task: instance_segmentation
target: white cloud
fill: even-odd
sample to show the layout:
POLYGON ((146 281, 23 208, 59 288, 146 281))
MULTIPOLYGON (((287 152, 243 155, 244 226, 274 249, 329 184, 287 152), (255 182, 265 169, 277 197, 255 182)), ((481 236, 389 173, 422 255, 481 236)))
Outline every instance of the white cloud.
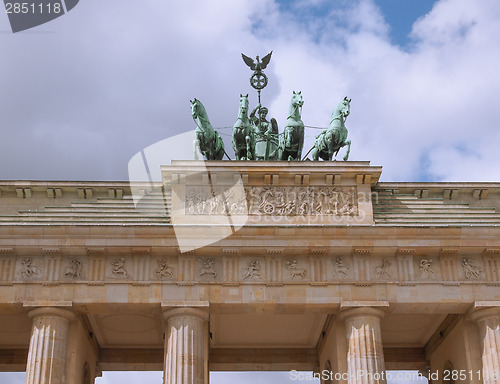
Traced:
MULTIPOLYGON (((413 44, 408 50, 391 44, 384 17, 372 0, 345 2, 344 7, 329 6, 330 2, 298 3, 287 10, 270 0, 164 2, 156 0, 141 3, 112 0, 102 3, 82 2, 69 14, 35 31, 46 29, 54 33, 1 34, 0 38, 6 58, 0 64, 1 72, 11 74, 0 79, 0 86, 5 90, 0 107, 5 134, 0 142, 0 159, 3 165, 16 158, 13 165, 1 169, 0 178, 125 179, 128 160, 137 151, 162 139, 193 128, 188 101, 195 96, 202 100, 215 127, 231 126, 236 119, 239 93, 250 93, 252 106, 256 104, 256 95, 247 82, 251 71, 241 61, 240 52, 253 56, 275 50, 267 73, 271 82, 262 94, 263 102, 270 107, 270 115, 276 117, 282 130, 293 90, 301 90, 304 96, 303 120, 307 126, 326 126, 335 104, 346 95, 353 99, 347 126, 353 143, 351 160, 368 160, 384 166, 383 180, 418 180, 422 178, 469 180, 481 176, 488 180, 499 179, 495 167, 500 155, 491 148, 500 114, 496 101, 500 86, 500 73, 496 68, 500 58, 500 48, 496 42, 500 26, 500 6, 497 1, 440 0, 431 12, 417 21, 412 32, 413 44), (444 161, 438 154, 460 148, 455 161, 444 161), (475 159, 473 168, 464 165, 463 153, 469 153, 475 159)), ((232 153, 229 136, 225 136, 228 152, 232 153)), ((310 129, 306 134, 314 137, 319 131, 310 129)), ((306 142, 305 151, 313 144, 311 137, 306 142)))

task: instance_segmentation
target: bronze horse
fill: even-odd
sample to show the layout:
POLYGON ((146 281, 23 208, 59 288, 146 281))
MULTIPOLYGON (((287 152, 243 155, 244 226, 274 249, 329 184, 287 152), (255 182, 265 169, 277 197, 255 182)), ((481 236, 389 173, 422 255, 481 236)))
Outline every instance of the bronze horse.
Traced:
POLYGON ((190 100, 191 104, 192 116, 197 126, 195 132, 196 138, 194 142, 195 159, 198 160, 198 149, 207 160, 222 160, 224 153, 224 144, 222 139, 218 133, 213 128, 208 118, 205 108, 201 102, 195 98, 194 100, 190 100))
POLYGON ((347 162, 350 151, 351 141, 347 139, 348 131, 344 124, 347 117, 350 113, 350 101, 352 100, 345 97, 335 108, 332 114, 329 127, 317 136, 312 151, 312 155, 313 161, 318 161, 320 158, 326 161, 331 161, 334 155, 335 157, 341 148, 347 145, 348 148, 343 160, 347 162))
POLYGON ((248 99, 248 94, 246 95, 240 95, 240 100, 238 117, 233 127, 232 139, 232 143, 235 154, 236 160, 255 160, 255 133, 248 116, 248 108, 249 104, 248 99))
POLYGON ((296 160, 301 160, 301 158, 304 140, 304 124, 301 119, 301 110, 303 103, 301 92, 294 92, 289 107, 289 113, 284 130, 279 149, 279 159, 291 161, 296 160))

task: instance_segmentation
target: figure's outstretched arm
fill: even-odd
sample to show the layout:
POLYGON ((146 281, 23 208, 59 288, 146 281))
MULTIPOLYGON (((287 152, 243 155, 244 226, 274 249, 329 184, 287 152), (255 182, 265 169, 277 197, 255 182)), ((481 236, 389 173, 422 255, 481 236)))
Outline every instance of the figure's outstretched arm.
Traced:
POLYGON ((255 118, 255 114, 257 111, 261 106, 260 102, 252 111, 253 112, 251 112, 249 117, 252 119, 253 118, 255 118))

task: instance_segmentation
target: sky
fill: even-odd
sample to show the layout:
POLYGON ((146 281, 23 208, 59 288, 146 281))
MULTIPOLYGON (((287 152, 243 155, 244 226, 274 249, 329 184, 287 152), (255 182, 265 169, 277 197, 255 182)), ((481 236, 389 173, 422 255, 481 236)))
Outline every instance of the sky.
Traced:
MULTIPOLYGON (((6 15, 0 15, 0 44, 2 51, 0 86, 0 112, 3 136, 0 142, 0 179, 75 180, 128 180, 127 164, 135 153, 161 140, 194 129, 189 100, 196 97, 204 103, 213 126, 219 129, 225 140, 227 152, 234 157, 230 141, 230 127, 236 122, 239 95, 249 93, 251 108, 257 104, 257 94, 249 85, 250 70, 241 59, 240 52, 252 57, 274 51, 271 62, 266 71, 270 83, 262 92, 262 101, 283 130, 292 91, 301 91, 304 99, 302 118, 306 126, 327 127, 333 107, 345 96, 351 98, 351 114, 346 122, 352 144, 350 160, 368 160, 383 167, 382 181, 498 181, 500 153, 498 149, 500 109, 496 106, 500 85, 499 57, 500 2, 493 0, 262 0, 187 0, 181 1, 149 0, 139 3, 129 0, 83 0, 67 14, 39 27, 12 34, 6 15)), ((311 146, 318 129, 306 128, 305 153, 311 146)), ((186 159, 192 155, 192 148, 186 148, 186 159)))
MULTIPOLYGON (((253 57, 273 51, 272 60, 266 71, 270 83, 262 92, 262 101, 283 130, 292 91, 301 91, 304 99, 302 119, 307 127, 327 127, 333 107, 345 96, 351 98, 351 114, 346 122, 352 144, 350 160, 369 160, 373 165, 383 165, 382 181, 499 181, 500 143, 498 96, 500 89, 500 43, 500 2, 496 0, 172 0, 83 0, 67 14, 39 27, 13 34, 5 14, 0 13, 0 101, 0 130, 0 179, 35 180, 128 180, 127 165, 134 154, 157 142, 194 129, 189 100, 196 97, 204 103, 212 124, 224 137, 227 151, 231 156, 230 127, 236 122, 239 95, 249 93, 251 107, 257 104, 257 94, 249 85, 250 71, 241 59, 240 53, 253 57)), ((307 128, 304 152, 309 149, 319 129, 307 128)), ((113 382, 105 376, 97 383, 106 384, 113 382)), ((192 154, 192 148, 186 148, 186 159, 192 154)), ((16 384, 3 376, 2 383, 16 384)), ((214 384, 225 384, 219 378, 214 384)))

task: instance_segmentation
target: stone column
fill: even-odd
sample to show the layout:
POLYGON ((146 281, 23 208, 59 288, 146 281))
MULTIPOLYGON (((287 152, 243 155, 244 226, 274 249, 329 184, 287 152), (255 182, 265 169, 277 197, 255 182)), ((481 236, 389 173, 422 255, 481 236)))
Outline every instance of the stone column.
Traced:
POLYGON ((479 309, 471 313, 471 317, 476 323, 479 329, 481 348, 483 371, 483 384, 500 384, 500 307, 491 307, 479 309))
POLYGON ((348 309, 340 313, 340 317, 344 322, 346 328, 347 346, 348 384, 375 384, 386 383, 385 369, 380 324, 380 319, 384 316, 384 312, 379 309, 371 307, 360 307, 348 309))
POLYGON ((196 308, 187 307, 169 309, 163 312, 163 316, 165 323, 164 384, 204 384, 206 379, 205 360, 206 342, 207 338, 205 325, 208 321, 209 316, 207 311, 196 308))
POLYGON ((58 384, 65 383, 67 342, 68 330, 69 322, 74 319, 74 315, 71 311, 54 307, 42 307, 31 310, 28 314, 32 319, 32 328, 26 372, 26 384, 58 384))

